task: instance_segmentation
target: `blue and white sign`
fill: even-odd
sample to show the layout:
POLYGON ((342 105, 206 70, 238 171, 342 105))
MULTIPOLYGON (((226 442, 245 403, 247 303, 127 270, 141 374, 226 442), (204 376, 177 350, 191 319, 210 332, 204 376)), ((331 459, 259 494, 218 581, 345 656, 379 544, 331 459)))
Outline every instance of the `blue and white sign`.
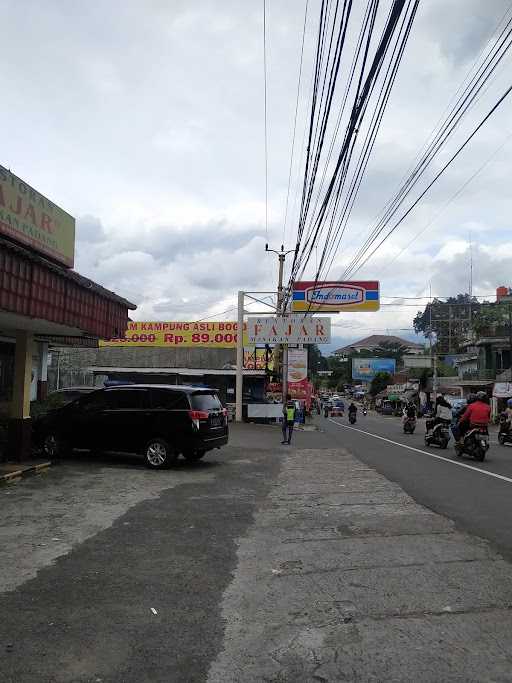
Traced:
POLYGON ((362 381, 371 382, 377 373, 382 372, 386 372, 391 375, 395 373, 396 367, 396 363, 395 359, 389 358, 352 358, 352 379, 362 381))

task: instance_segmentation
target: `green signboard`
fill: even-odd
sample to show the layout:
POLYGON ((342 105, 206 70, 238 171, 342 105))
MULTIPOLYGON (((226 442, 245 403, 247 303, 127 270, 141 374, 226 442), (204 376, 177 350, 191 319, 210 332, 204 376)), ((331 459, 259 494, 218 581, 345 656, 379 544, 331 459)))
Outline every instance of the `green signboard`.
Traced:
POLYGON ((68 267, 73 267, 74 263, 75 233, 75 219, 67 213, 8 170, 0 165, 0 233, 7 236, 68 267))

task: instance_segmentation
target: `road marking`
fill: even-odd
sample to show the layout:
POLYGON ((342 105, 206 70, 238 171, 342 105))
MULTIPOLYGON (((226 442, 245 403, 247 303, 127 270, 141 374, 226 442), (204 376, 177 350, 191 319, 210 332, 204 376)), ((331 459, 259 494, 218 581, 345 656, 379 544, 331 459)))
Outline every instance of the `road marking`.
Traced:
POLYGON ((409 450, 419 453, 424 454, 447 463, 467 469, 475 471, 484 475, 512 483, 512 478, 492 472, 458 461, 449 459, 445 457, 395 441, 379 435, 370 432, 337 422, 329 417, 329 421, 338 426, 343 428, 352 430, 409 450))

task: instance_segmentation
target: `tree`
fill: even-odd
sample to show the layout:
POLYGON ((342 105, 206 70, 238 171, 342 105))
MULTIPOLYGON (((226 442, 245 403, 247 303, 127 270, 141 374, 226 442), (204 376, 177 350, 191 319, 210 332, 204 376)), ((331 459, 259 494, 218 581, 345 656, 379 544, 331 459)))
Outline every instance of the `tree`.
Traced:
POLYGON ((331 370, 332 374, 329 378, 329 387, 335 389, 341 388, 343 384, 351 383, 351 360, 343 360, 333 356, 327 357, 328 369, 331 370))
POLYGON ((477 298, 466 293, 450 297, 445 302, 435 297, 432 302, 427 304, 424 310, 418 312, 413 321, 413 325, 417 334, 422 333, 426 336, 432 333, 436 338, 436 351, 448 353, 459 351, 463 343, 470 333, 472 321, 482 307, 477 298))
POLYGON ((375 396, 382 391, 387 387, 391 380, 391 375, 386 372, 378 372, 372 380, 370 386, 370 395, 375 396))
POLYGON ((398 365, 401 361, 403 356, 407 351, 407 347, 397 342, 385 341, 380 344, 378 348, 374 349, 371 353, 372 356, 386 358, 394 358, 397 362, 398 365))
MULTIPOLYGON (((482 335, 486 330, 490 336, 496 333, 496 329, 508 327, 508 304, 492 303, 482 305, 477 315, 474 317, 472 327, 477 335, 482 335)), ((508 329, 502 333, 508 335, 508 329)))

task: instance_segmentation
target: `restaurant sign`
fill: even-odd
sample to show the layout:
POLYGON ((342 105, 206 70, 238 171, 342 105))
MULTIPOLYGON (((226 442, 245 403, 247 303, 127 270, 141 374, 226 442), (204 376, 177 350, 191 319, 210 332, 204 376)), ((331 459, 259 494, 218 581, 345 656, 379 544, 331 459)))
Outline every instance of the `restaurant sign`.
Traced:
MULTIPOLYGON (((164 321, 140 322, 130 321, 124 336, 119 338, 99 341, 99 347, 167 347, 192 348, 196 347, 223 348, 236 348, 238 326, 238 322, 192 322, 164 321)), ((247 339, 244 332, 244 346, 251 346, 246 343, 247 339)))
POLYGON ((261 344, 328 344, 331 340, 331 323, 330 318, 315 318, 303 315, 282 317, 249 317, 247 324, 247 335, 250 343, 261 344))
POLYGON ((0 165, 0 233, 21 243, 50 258, 71 268, 74 264, 75 234, 75 219, 22 180, 0 165))

